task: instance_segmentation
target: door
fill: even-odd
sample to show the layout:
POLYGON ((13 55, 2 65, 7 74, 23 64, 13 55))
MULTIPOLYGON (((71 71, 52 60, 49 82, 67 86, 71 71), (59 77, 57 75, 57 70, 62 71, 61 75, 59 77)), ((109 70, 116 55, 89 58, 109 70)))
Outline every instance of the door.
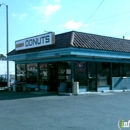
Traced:
POLYGON ((79 92, 84 92, 88 91, 88 85, 87 78, 87 74, 86 70, 87 72, 86 66, 86 62, 82 61, 84 62, 80 61, 78 62, 74 62, 74 71, 75 69, 74 74, 74 80, 75 82, 79 82, 79 92))
POLYGON ((53 64, 49 64, 49 68, 48 69, 49 73, 48 80, 49 91, 58 91, 58 76, 57 67, 56 63, 51 63, 53 64))
POLYGON ((87 91, 97 91, 97 86, 96 73, 96 62, 88 62, 88 80, 89 90, 87 91))

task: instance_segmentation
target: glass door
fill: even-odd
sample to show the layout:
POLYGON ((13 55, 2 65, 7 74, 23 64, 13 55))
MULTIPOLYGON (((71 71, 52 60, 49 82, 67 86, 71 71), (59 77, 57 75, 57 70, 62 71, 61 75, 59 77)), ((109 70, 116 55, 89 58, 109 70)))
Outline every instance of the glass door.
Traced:
POLYGON ((97 83, 96 76, 96 62, 88 62, 88 78, 89 90, 87 91, 97 91, 97 84, 96 81, 97 83))
POLYGON ((57 64, 55 63, 49 63, 48 70, 48 84, 49 88, 48 91, 58 91, 58 77, 57 64))
POLYGON ((74 71, 75 69, 74 74, 74 80, 75 82, 79 82, 79 92, 84 92, 88 91, 88 86, 87 77, 87 73, 86 62, 80 61, 76 62, 74 62, 74 71))

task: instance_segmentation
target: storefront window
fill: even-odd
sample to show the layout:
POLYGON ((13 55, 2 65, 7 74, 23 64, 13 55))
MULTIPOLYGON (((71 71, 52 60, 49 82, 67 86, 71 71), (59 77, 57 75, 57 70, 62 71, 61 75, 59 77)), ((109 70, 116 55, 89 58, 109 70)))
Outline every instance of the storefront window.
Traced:
POLYGON ((16 67, 16 80, 21 82, 25 82, 26 80, 26 71, 25 64, 17 64, 16 67))
POLYGON ((67 82, 71 82, 71 62, 68 61, 66 65, 66 80, 67 82))
POLYGON ((58 80, 61 82, 71 82, 71 69, 70 62, 58 62, 58 66, 57 64, 58 68, 58 80))
POLYGON ((110 85, 110 63, 100 62, 98 62, 97 65, 97 74, 98 82, 98 86, 103 86, 110 85))
POLYGON ((61 91, 67 92, 70 91, 71 75, 71 65, 69 61, 67 62, 61 62, 49 63, 48 66, 48 83, 49 91, 58 91, 56 90, 61 91))
POLYGON ((58 63, 58 80, 61 81, 66 81, 66 67, 64 63, 58 63))
POLYGON ((58 71, 58 80, 59 84, 58 91, 72 92, 71 91, 71 62, 67 61, 69 62, 57 62, 57 65, 58 69, 57 67, 58 71))
POLYGON ((33 64, 27 64, 27 83, 32 84, 36 84, 37 82, 38 75, 37 64, 35 63, 33 64))
POLYGON ((79 82, 79 86, 81 87, 82 86, 87 86, 87 80, 86 67, 86 63, 84 62, 74 62, 74 71, 75 69, 74 79, 75 83, 76 81, 79 82))
POLYGON ((113 63, 112 66, 112 77, 120 77, 120 64, 118 63, 113 63))
POLYGON ((130 77, 130 64, 123 64, 124 66, 124 75, 122 76, 130 77))
POLYGON ((91 78, 95 78, 96 76, 96 62, 88 62, 88 77, 91 78))
POLYGON ((46 63, 40 63, 40 71, 39 69, 40 73, 40 78, 39 76, 40 81, 40 85, 47 85, 48 75, 48 71, 47 67, 48 67, 46 63))

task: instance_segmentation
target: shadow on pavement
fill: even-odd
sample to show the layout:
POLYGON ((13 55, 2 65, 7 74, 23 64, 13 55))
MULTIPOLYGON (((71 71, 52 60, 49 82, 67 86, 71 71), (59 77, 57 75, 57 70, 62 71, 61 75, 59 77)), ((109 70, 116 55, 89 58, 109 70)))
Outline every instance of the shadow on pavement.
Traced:
POLYGON ((46 91, 46 93, 38 91, 39 92, 12 92, 4 91, 0 91, 0 100, 13 100, 17 99, 30 98, 36 97, 47 96, 51 96, 58 95, 58 93, 47 93, 46 91))

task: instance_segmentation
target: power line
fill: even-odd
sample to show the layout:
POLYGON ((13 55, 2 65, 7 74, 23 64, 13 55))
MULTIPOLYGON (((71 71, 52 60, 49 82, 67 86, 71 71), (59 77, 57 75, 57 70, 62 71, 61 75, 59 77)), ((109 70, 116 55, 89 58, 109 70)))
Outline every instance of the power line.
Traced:
POLYGON ((107 20, 111 19, 115 18, 113 19, 118 19, 116 18, 117 16, 119 20, 120 19, 123 18, 123 20, 126 16, 128 18, 130 14, 130 12, 126 12, 128 13, 124 13, 115 15, 108 17, 104 17, 106 18, 98 19, 91 22, 98 22, 107 20), (125 16, 124 14, 129 14, 125 16), (123 16, 123 17, 122 18, 122 16, 123 16))
POLYGON ((103 3, 105 0, 103 0, 96 9, 90 16, 85 23, 89 21, 90 19, 100 7, 103 3))

